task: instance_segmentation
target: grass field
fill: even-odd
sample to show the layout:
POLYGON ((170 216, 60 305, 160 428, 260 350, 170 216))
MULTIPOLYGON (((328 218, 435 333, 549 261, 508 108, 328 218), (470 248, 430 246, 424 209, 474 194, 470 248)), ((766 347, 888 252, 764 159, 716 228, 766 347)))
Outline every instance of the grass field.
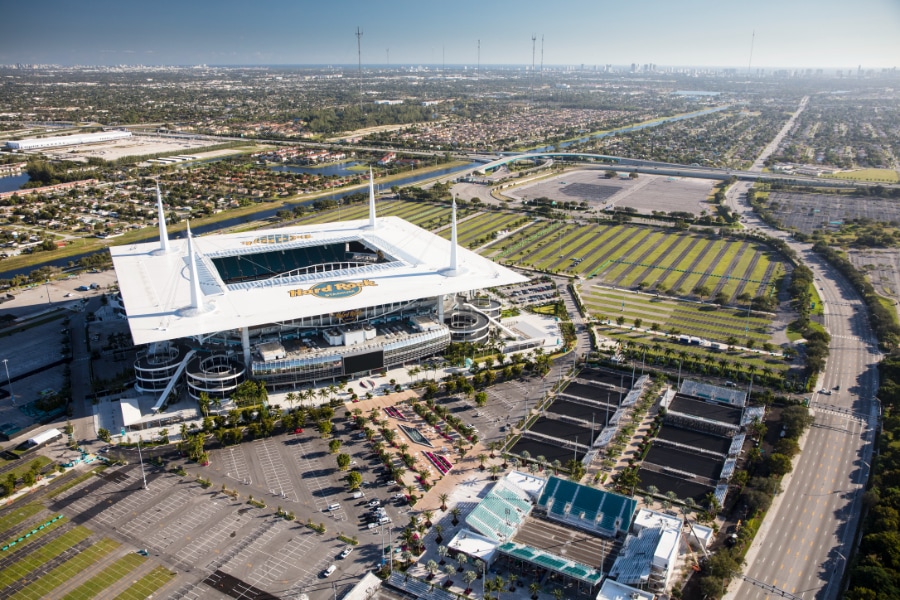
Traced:
MULTIPOLYGON (((458 244, 464 247, 473 248, 489 243, 494 233, 523 225, 528 220, 519 214, 502 212, 501 213, 483 212, 458 223, 458 244)), ((442 237, 449 240, 451 236, 451 228, 445 228, 438 234, 442 237)))
POLYGON ((77 526, 27 555, 21 557, 13 563, 5 567, 0 573, 0 588, 3 588, 26 576, 63 552, 89 537, 91 533, 87 528, 77 526))
POLYGON ((127 590, 117 596, 115 600, 143 600, 149 597, 157 590, 163 586, 175 577, 175 573, 170 572, 162 566, 158 566, 145 576, 136 582, 127 590))
POLYGON ((891 169, 868 168, 838 173, 833 175, 823 175, 823 177, 841 179, 890 183, 895 183, 900 182, 900 174, 898 171, 891 169))
MULTIPOLYGON (((36 524, 39 531, 33 534, 29 535, 30 531, 11 536, 11 538, 2 541, 3 547, 7 547, 0 556, 7 557, 15 554, 19 552, 29 545, 34 543, 51 531, 61 526, 66 522, 65 517, 53 523, 47 524, 43 522, 36 524), (18 541, 18 537, 27 537, 23 541, 18 541), (41 524, 44 525, 43 529, 39 529, 41 524)), ((49 517, 48 521, 54 517, 49 517)), ((1 578, 3 573, 0 573, 1 578)))
POLYGON ((590 315, 597 319, 614 321, 621 316, 625 318, 625 326, 632 326, 636 319, 641 319, 641 328, 651 328, 658 331, 676 330, 683 334, 696 336, 725 344, 730 337, 736 338, 739 345, 746 345, 748 339, 752 339, 756 345, 770 340, 770 319, 758 316, 748 316, 745 310, 718 308, 713 305, 662 298, 585 283, 580 289, 582 300, 590 315))
MULTIPOLYGON (((43 506, 36 504, 24 504, 26 505, 17 506, 6 514, 0 517, 0 534, 10 529, 23 522, 27 519, 43 510, 43 506)), ((6 544, 11 540, 0 539, 1 544, 6 544)))
POLYGON ((503 259, 504 263, 589 278, 611 285, 652 290, 673 295, 698 297, 693 291, 699 287, 707 289, 710 297, 724 293, 726 303, 733 303, 738 296, 754 297, 773 293, 775 284, 785 271, 784 265, 776 253, 761 244, 627 224, 623 225, 601 224, 580 225, 569 223, 555 225, 536 223, 501 243, 500 250, 492 257, 503 259))
POLYGON ((89 472, 78 474, 77 476, 71 477, 69 476, 75 471, 70 471, 62 477, 70 477, 66 482, 46 495, 51 499, 84 481, 101 472, 107 468, 107 465, 100 465, 89 472))
POLYGON ((4 478, 10 473, 14 474, 17 479, 21 477, 30 470, 32 464, 37 462, 40 466, 42 468, 53 461, 49 458, 42 455, 36 455, 30 459, 23 459, 18 462, 22 463, 17 467, 6 474, 4 474, 4 478))
POLYGON ((596 329, 600 335, 632 344, 645 344, 648 350, 645 354, 645 365, 662 364, 668 360, 676 366, 683 353, 685 361, 694 363, 690 368, 696 371, 698 366, 709 373, 727 377, 735 374, 737 369, 747 370, 748 366, 752 365, 757 373, 770 375, 776 377, 788 370, 791 366, 780 358, 738 350, 714 350, 710 348, 681 344, 664 337, 641 331, 629 331, 612 327, 601 326, 596 329))
POLYGON ((147 560, 136 553, 129 553, 119 558, 115 562, 69 593, 61 600, 84 600, 97 597, 106 589, 111 586, 134 570, 147 560))
POLYGON ((39 577, 19 592, 10 597, 14 600, 37 600, 48 597, 52 591, 74 577, 88 569, 96 562, 120 546, 118 542, 107 538, 103 538, 47 573, 39 577))

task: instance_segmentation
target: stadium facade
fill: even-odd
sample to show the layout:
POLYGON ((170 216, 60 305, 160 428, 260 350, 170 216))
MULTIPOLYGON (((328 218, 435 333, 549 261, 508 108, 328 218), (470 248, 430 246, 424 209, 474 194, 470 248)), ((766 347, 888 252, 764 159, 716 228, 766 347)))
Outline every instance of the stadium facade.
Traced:
POLYGON ((134 365, 137 391, 160 396, 155 409, 161 408, 172 391, 185 384, 190 395, 226 398, 247 377, 264 381, 270 389, 290 389, 299 385, 357 376, 416 362, 444 350, 452 340, 480 339, 491 324, 499 325, 499 308, 476 297, 478 290, 526 281, 525 277, 457 245, 455 201, 449 241, 397 217, 377 217, 374 192, 370 176, 369 219, 193 238, 189 228, 184 239, 168 240, 161 197, 157 189, 161 241, 112 247, 111 252, 134 344, 143 346, 134 365))
POLYGON ((6 141, 7 148, 11 150, 35 150, 39 149, 61 147, 113 141, 132 137, 131 131, 114 130, 95 133, 66 136, 57 136, 51 137, 6 141))

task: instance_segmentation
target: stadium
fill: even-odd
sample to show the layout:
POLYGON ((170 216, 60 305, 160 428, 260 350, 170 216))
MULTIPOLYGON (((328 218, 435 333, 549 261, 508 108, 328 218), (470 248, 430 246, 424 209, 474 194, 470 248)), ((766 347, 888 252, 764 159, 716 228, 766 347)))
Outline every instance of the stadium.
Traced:
POLYGON ((491 326, 505 330, 499 323, 499 304, 477 297, 478 290, 525 281, 525 277, 457 245, 455 202, 449 241, 396 217, 376 217, 375 191, 369 182, 369 219, 199 237, 168 240, 161 195, 157 192, 161 240, 110 248, 131 335, 136 345, 144 345, 134 364, 137 392, 159 397, 153 410, 162 408, 170 394, 185 382, 189 395, 226 398, 247 378, 264 381, 270 391, 358 376, 416 362, 444 350, 453 341, 485 340, 491 326))

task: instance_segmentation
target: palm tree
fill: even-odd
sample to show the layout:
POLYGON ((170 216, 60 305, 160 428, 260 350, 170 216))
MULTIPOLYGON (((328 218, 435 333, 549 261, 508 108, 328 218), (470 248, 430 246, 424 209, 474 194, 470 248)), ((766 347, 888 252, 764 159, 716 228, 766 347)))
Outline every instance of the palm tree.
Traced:
POLYGON ((443 541, 442 532, 443 534, 443 526, 439 523, 434 525, 434 529, 436 533, 435 542, 439 544, 443 541))
POLYGON ((538 469, 538 465, 536 463, 532 462, 533 463, 529 463, 528 467, 529 471, 532 475, 536 473, 538 469))
POLYGON ((439 545, 437 549, 437 553, 441 559, 439 564, 444 565, 446 561, 446 557, 449 553, 447 546, 443 545, 439 545))
POLYGON ((509 461, 511 465, 513 470, 517 470, 519 466, 519 460, 516 456, 512 456, 509 461))
POLYGON ((485 461, 486 463, 488 457, 484 454, 483 453, 478 455, 477 459, 479 462, 480 466, 480 470, 484 471, 485 467, 485 461))
POLYGON ((560 588, 555 588, 553 592, 553 595, 556 600, 562 600, 564 593, 562 589, 560 588))
POLYGON ((558 471, 561 466, 561 462, 557 459, 552 462, 552 466, 554 470, 554 475, 558 475, 558 471))
POLYGON ((510 591, 514 591, 515 589, 515 583, 518 578, 516 574, 509 574, 510 591))
POLYGON ((431 580, 439 569, 438 563, 432 559, 426 563, 426 569, 429 574, 428 579, 431 580))
POLYGON ((500 594, 505 588, 506 582, 502 577, 498 575, 494 580, 494 585, 497 592, 497 598, 500 598, 500 594))
POLYGON ((328 397, 329 396, 329 392, 327 388, 322 388, 318 391, 318 395, 320 399, 324 402, 328 397))
POLYGON ((450 511, 450 513, 452 516, 452 523, 455 527, 459 522, 458 518, 461 512, 459 508, 454 506, 450 511))
POLYGON ((489 446, 490 452, 490 458, 494 458, 496 450, 500 448, 500 443, 497 441, 491 441, 488 446, 489 446))
POLYGON ((499 472, 500 474, 501 468, 497 465, 491 465, 489 469, 489 471, 491 474, 491 479, 495 481, 498 477, 499 472))
POLYGON ((446 504, 447 499, 448 501, 449 495, 446 493, 442 493, 440 494, 439 494, 438 498, 441 503, 440 508, 441 510, 445 510, 447 509, 446 504))
POLYGON ((536 582, 532 582, 529 586, 529 592, 530 590, 532 600, 537 600, 540 589, 540 585, 536 582))
POLYGON ((536 462, 539 464, 541 471, 543 471, 546 460, 545 456, 539 454, 536 458, 536 462))
POLYGON ((468 558, 466 554, 459 552, 456 557, 456 560, 458 564, 457 572, 462 572, 464 569, 464 565, 468 562, 468 558))
POLYGON ((456 573, 456 569, 451 565, 448 564, 444 566, 444 572, 448 578, 444 585, 448 588, 452 583, 452 579, 451 581, 452 576, 456 573))
POLYGON ((413 556, 411 552, 408 550, 401 552, 401 557, 406 565, 408 565, 411 561, 413 556))
POLYGON ((477 574, 473 571, 466 571, 463 575, 463 579, 466 584, 466 588, 463 594, 469 594, 471 591, 471 585, 477 578, 477 574))
POLYGON ((290 408, 292 409, 293 407, 294 402, 297 400, 297 396, 295 392, 291 391, 286 395, 285 399, 288 403, 290 408))
POLYGON ((424 510, 422 513, 423 518, 424 516, 426 526, 431 527, 432 525, 432 518, 434 515, 433 511, 429 510, 424 510))

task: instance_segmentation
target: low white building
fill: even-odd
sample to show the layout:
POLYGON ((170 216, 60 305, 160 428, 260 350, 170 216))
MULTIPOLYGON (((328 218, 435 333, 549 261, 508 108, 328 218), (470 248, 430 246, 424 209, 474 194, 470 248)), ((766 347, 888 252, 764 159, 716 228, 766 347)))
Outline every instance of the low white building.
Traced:
POLYGON ((19 140, 6 141, 7 148, 13 150, 29 150, 77 145, 110 141, 132 137, 131 131, 122 131, 116 130, 95 133, 66 136, 60 136, 19 140))

